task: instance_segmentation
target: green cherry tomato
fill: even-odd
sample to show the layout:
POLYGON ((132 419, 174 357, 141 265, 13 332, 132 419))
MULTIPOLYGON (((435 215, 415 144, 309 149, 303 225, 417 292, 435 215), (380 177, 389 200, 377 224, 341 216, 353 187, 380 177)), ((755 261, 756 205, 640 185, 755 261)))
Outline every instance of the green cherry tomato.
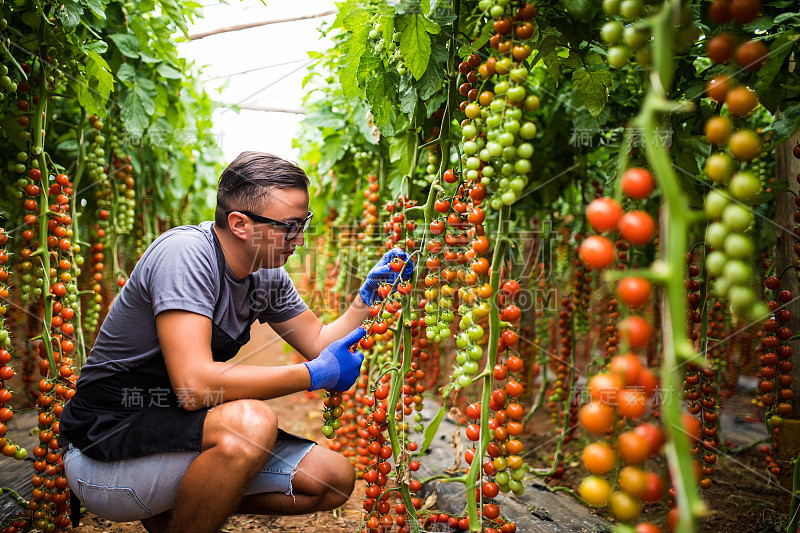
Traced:
POLYGON ((728 256, 734 259, 738 259, 747 260, 752 257, 754 247, 751 239, 738 233, 732 233, 726 236, 723 243, 723 249, 728 256))
POLYGON ((623 27, 618 21, 609 21, 604 24, 601 29, 601 38, 605 43, 610 45, 618 43, 622 37, 623 33, 623 27))
POLYGON ((619 69, 626 65, 628 61, 629 55, 628 51, 625 47, 621 46, 616 46, 609 48, 607 57, 608 63, 611 67, 619 69))
POLYGON ((731 230, 740 232, 743 231, 749 227, 753 220, 753 215, 751 211, 745 207, 737 204, 730 204, 724 208, 722 215, 722 220, 731 230))
POLYGON ((731 195, 738 200, 745 201, 749 200, 756 196, 761 191, 761 185, 760 181, 756 176, 749 172, 740 172, 733 176, 728 186, 731 195))

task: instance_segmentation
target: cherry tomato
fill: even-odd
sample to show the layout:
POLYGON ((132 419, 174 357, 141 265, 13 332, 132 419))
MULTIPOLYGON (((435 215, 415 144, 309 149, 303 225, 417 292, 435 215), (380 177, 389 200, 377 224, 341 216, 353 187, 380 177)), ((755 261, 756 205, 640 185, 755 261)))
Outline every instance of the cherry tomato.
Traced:
POLYGON ((598 475, 606 474, 616 467, 617 461, 617 454, 609 445, 603 442, 595 442, 586 446, 582 453, 581 458, 584 465, 590 473, 598 475))
POLYGON ((651 290, 651 284, 647 279, 638 277, 630 276, 619 281, 616 292, 618 297, 627 305, 631 307, 636 308, 643 306, 648 301, 651 290))
POLYGON ((619 222, 618 227, 623 239, 635 245, 643 245, 649 242, 655 236, 655 224, 651 216, 647 213, 643 211, 632 211, 623 215, 619 222))
POLYGON ((641 200, 649 197, 655 187, 655 183, 652 175, 650 171, 646 169, 638 167, 634 167, 627 170, 623 175, 621 179, 621 186, 623 194, 634 200, 641 200))
POLYGON ((614 247, 610 240, 604 237, 593 235, 583 240, 579 249, 579 257, 588 264, 596 269, 602 269, 610 266, 614 259, 614 247))
POLYGON ((614 230, 623 214, 622 206, 612 198, 602 197, 594 200, 587 206, 586 211, 587 220, 594 230, 598 232, 602 232, 614 230))

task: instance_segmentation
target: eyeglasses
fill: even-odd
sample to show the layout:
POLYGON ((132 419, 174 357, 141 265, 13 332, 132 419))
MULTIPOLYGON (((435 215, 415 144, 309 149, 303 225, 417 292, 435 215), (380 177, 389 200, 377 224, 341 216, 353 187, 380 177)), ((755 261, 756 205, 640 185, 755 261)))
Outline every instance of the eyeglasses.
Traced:
POLYGON ((238 212, 257 222, 269 224, 278 227, 287 229, 285 240, 290 241, 296 238, 301 233, 305 232, 309 226, 314 213, 309 211, 305 218, 298 222, 289 223, 275 220, 252 213, 246 211, 232 210, 225 213, 226 216, 233 212, 238 212))

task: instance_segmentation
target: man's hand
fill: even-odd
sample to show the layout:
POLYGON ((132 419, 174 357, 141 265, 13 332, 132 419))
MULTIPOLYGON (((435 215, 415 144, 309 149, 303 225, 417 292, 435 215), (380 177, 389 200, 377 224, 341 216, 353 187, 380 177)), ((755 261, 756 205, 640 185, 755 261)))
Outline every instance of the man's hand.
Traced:
POLYGON ((332 343, 321 352, 319 356, 310 361, 302 363, 308 368, 311 379, 311 386, 309 390, 325 389, 333 391, 346 391, 352 387, 359 375, 364 356, 358 351, 350 352, 349 348, 367 334, 365 328, 359 327, 343 338, 332 343))
MULTIPOLYGON (((391 266, 392 260, 396 258, 405 262, 408 257, 405 251, 398 248, 393 248, 383 255, 383 256, 368 274, 362 286, 358 292, 363 301, 369 305, 373 304, 379 299, 377 291, 380 286, 385 283, 391 284, 397 279, 398 273, 391 266)), ((410 279, 414 268, 413 262, 409 260, 400 274, 404 280, 410 279)))

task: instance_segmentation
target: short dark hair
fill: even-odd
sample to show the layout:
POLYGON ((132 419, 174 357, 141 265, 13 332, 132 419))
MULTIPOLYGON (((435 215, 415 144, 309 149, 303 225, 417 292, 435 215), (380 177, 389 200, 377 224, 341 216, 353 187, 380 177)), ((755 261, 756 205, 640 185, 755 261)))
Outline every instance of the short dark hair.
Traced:
POLYGON ((296 165, 277 156, 263 152, 247 151, 240 154, 222 173, 218 184, 217 203, 215 213, 215 224, 222 229, 228 228, 226 212, 233 210, 257 212, 267 206, 270 189, 296 189, 308 192, 309 179, 304 171, 296 165))

